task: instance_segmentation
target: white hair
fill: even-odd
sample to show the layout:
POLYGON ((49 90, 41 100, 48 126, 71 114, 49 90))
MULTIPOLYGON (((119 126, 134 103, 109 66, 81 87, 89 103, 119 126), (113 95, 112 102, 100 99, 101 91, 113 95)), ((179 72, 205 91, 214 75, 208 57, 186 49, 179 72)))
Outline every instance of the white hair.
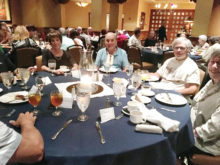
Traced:
POLYGON ((188 50, 189 52, 192 47, 193 47, 191 41, 188 39, 184 37, 179 37, 175 39, 172 43, 172 47, 174 50, 175 45, 180 42, 184 42, 185 43, 188 50))
POLYGON ((205 35, 201 35, 200 34, 199 39, 205 41, 206 43, 207 39, 207 36, 205 35))

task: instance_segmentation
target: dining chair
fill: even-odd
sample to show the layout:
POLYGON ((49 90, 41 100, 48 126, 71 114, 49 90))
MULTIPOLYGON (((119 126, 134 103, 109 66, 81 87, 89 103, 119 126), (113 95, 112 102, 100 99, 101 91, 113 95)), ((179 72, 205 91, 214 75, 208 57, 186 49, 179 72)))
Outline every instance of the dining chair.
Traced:
POLYGON ((143 69, 150 70, 154 68, 155 67, 153 63, 147 62, 143 62, 141 56, 141 52, 139 48, 135 47, 131 46, 133 47, 128 47, 127 51, 128 57, 129 62, 133 64, 135 70, 136 69, 143 69))
POLYGON ((122 49, 124 49, 127 53, 128 48, 128 44, 127 46, 128 42, 128 39, 124 40, 123 39, 122 49))
POLYGON ((163 57, 162 64, 168 59, 174 57, 174 55, 173 51, 166 51, 163 53, 163 57))
POLYGON ((80 61, 80 51, 84 49, 83 48, 82 46, 72 45, 73 46, 69 46, 67 49, 67 51, 71 56, 78 65, 80 61))
POLYGON ((220 165, 220 156, 212 156, 200 154, 193 154, 191 160, 195 165, 220 165))
POLYGON ((36 61, 37 71, 41 71, 42 61, 42 54, 41 56, 37 56, 36 59, 36 61))
POLYGON ((16 67, 20 67, 27 68, 31 66, 34 66, 36 63, 35 59, 39 54, 39 50, 40 52, 39 48, 29 47, 26 47, 22 48, 17 48, 15 51, 15 59, 16 57, 15 63, 16 67))

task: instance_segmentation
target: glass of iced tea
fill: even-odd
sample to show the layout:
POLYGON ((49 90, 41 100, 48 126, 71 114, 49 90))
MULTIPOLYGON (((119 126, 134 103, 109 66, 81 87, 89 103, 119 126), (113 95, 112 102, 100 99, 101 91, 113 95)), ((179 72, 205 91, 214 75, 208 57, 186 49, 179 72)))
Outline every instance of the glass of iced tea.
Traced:
POLYGON ((33 111, 34 115, 38 115, 39 111, 39 110, 35 108, 39 105, 39 104, 41 100, 41 95, 40 91, 36 90, 30 90, 28 94, 28 98, 29 102, 34 108, 34 109, 33 111))
POLYGON ((58 110, 58 106, 62 103, 63 99, 62 93, 58 90, 53 90, 50 94, 51 104, 56 107, 54 108, 56 109, 52 114, 53 116, 57 116, 56 117, 61 115, 62 113, 62 111, 58 110))

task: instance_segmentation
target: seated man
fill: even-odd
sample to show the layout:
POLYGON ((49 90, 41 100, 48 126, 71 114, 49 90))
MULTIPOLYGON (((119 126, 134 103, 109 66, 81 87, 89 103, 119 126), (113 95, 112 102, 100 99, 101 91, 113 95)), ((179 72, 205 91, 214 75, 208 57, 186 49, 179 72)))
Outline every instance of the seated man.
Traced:
POLYGON ((140 28, 136 28, 134 31, 134 34, 129 38, 128 42, 128 46, 131 47, 132 46, 137 47, 141 49, 144 47, 141 45, 141 40, 140 42, 139 38, 141 34, 141 32, 140 28))
POLYGON ((155 37, 155 33, 152 29, 149 33, 149 34, 145 41, 144 46, 146 47, 151 46, 155 46, 155 45, 157 41, 155 37))
POLYGON ((0 164, 3 165, 7 163, 7 162, 11 163, 16 162, 27 163, 31 163, 39 161, 43 158, 44 144, 43 139, 40 133, 34 126, 35 121, 37 116, 33 116, 33 113, 26 112, 25 114, 21 113, 16 121, 10 121, 10 122, 13 126, 20 127, 21 129, 21 134, 18 133, 12 129, 8 127, 3 123, 0 120, 0 130, 1 128, 0 135, 0 164))
POLYGON ((179 37, 173 41, 172 45, 174 52, 175 57, 169 59, 165 61, 165 63, 158 69, 156 73, 154 73, 155 75, 162 79, 161 81, 166 84, 167 87, 170 87, 180 93, 184 95, 190 95, 195 94, 196 91, 200 82, 200 72, 198 68, 196 63, 188 57, 188 54, 190 50, 191 44, 191 42, 187 39, 183 37, 179 37))
POLYGON ((190 156, 195 153, 199 154, 203 154, 215 156, 219 156, 220 154, 219 145, 220 147, 220 138, 219 140, 220 134, 220 49, 213 52, 209 61, 208 66, 208 72, 211 78, 211 79, 196 95, 193 102, 191 112, 191 121, 192 121, 195 144, 191 149, 181 156, 190 156))
POLYGON ((117 41, 116 34, 111 32, 110 32, 106 34, 105 39, 105 44, 106 48, 103 48, 99 50, 96 58, 96 62, 95 63, 98 69, 102 66, 104 66, 105 63, 109 63, 112 67, 114 67, 119 70, 126 71, 126 67, 128 64, 128 60, 126 52, 122 49, 117 47, 117 41))

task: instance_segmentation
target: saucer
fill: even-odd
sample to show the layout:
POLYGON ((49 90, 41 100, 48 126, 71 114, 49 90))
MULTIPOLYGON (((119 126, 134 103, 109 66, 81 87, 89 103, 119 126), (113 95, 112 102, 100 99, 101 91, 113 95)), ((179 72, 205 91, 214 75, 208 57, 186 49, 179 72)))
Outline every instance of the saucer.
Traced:
MULTIPOLYGON (((142 103, 147 104, 151 102, 151 99, 149 97, 143 96, 139 96, 138 94, 138 96, 142 102, 142 103)), ((131 100, 139 102, 139 101, 135 99, 135 96, 133 96, 132 95, 131 100)))
POLYGON ((155 95, 155 92, 151 90, 147 90, 143 89, 139 91, 141 95, 149 97, 151 97, 155 95))
POLYGON ((0 87, 0 94, 3 90, 2 87, 1 89, 0 87))
POLYGON ((127 108, 127 106, 124 106, 122 109, 122 113, 124 113, 124 114, 129 116, 130 114, 130 113, 127 108))

